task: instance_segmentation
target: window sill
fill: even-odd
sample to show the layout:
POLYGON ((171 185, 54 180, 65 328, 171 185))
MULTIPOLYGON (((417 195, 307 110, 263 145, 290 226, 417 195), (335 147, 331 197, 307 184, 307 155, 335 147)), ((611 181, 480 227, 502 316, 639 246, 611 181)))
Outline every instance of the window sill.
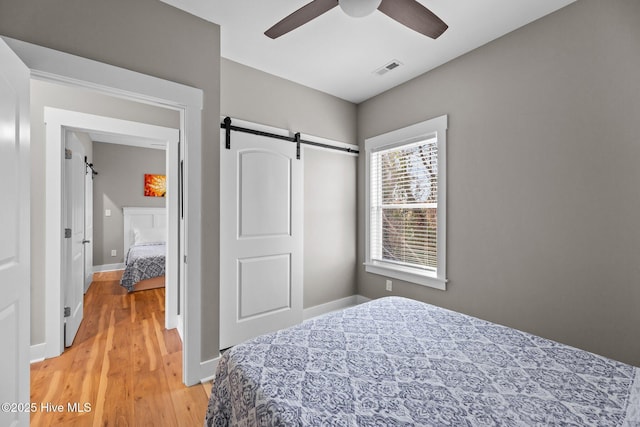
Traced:
POLYGON ((393 278, 441 290, 446 290, 447 279, 439 278, 432 274, 415 269, 380 263, 365 263, 365 269, 367 272, 393 278))

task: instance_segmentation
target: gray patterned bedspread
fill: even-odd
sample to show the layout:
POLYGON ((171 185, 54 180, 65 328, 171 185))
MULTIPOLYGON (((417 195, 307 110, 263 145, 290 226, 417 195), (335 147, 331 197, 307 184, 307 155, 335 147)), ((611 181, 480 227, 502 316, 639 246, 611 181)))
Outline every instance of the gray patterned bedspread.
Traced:
POLYGON ((398 297, 388 297, 314 319, 297 326, 253 339, 226 352, 219 362, 205 421, 206 426, 560 426, 640 426, 640 369, 542 338, 423 303, 398 297))
POLYGON ((166 243, 154 243, 152 244, 142 244, 131 246, 127 254, 125 261, 125 269, 120 284, 130 292, 134 290, 135 284, 142 280, 158 277, 165 275, 166 243))

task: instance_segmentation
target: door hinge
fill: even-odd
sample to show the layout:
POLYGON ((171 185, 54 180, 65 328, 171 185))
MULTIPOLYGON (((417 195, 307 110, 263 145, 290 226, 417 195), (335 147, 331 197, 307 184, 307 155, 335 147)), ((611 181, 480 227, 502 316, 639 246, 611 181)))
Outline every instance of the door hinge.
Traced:
POLYGON ((184 255, 184 263, 187 264, 187 255, 184 255))
POLYGON ((71 228, 65 228, 64 233, 64 237, 67 238, 71 238, 72 236, 72 232, 71 228))
POLYGON ((71 315, 71 308, 69 307, 64 307, 64 317, 70 317, 71 315))
POLYGON ((65 148, 65 159, 67 160, 72 159, 72 150, 68 149, 65 148))

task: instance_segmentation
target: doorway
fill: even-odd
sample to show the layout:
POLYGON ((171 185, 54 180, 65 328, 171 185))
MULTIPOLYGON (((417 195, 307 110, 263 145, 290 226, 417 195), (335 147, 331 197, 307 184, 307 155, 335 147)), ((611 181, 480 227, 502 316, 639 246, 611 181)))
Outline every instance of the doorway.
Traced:
MULTIPOLYGON (((169 184, 178 182, 178 167, 179 159, 178 152, 179 134, 178 130, 158 126, 53 108, 44 107, 44 118, 46 123, 47 173, 47 183, 55 183, 58 175, 55 167, 60 165, 59 154, 65 142, 63 137, 68 130, 87 133, 110 135, 118 141, 132 140, 161 143, 167 147, 167 176, 169 184)), ((53 262, 47 263, 50 270, 48 277, 56 277, 54 270, 62 271, 62 281, 48 280, 46 286, 46 309, 48 357, 55 357, 63 352, 65 320, 60 315, 68 293, 83 295, 83 284, 81 280, 78 289, 65 289, 62 284, 70 285, 73 269, 66 270, 63 266, 68 268, 69 264, 64 262, 64 257, 57 257, 54 254, 51 258, 60 260, 60 266, 56 266, 53 262)), ((182 312, 178 306, 179 297, 178 293, 179 241, 178 192, 174 183, 176 191, 168 192, 166 197, 168 232, 167 246, 168 250, 166 274, 167 280, 167 287, 165 309, 165 325, 169 330, 179 325, 178 314, 182 312)), ((62 203, 62 192, 57 193, 58 185, 50 185, 47 189, 47 201, 62 203)), ((55 228, 47 226, 47 249, 49 254, 54 253, 55 238, 58 234, 55 228)), ((81 313, 82 297, 74 299, 74 306, 70 318, 74 319, 77 312, 81 313)), ((79 326, 79 320, 71 323, 79 326)), ((63 235, 61 242, 68 240, 63 235)))
MULTIPOLYGON (((201 263, 201 200, 202 188, 200 160, 202 156, 202 122, 203 94, 202 90, 175 83, 35 45, 4 37, 3 39, 9 47, 25 64, 34 79, 61 83, 75 87, 89 88, 100 93, 176 110, 180 115, 180 126, 183 142, 180 147, 180 153, 184 166, 184 198, 181 206, 185 240, 185 255, 188 255, 189 263, 181 260, 182 271, 185 276, 184 303, 184 327, 183 380, 185 384, 192 385, 211 375, 215 366, 215 360, 201 362, 202 337, 201 332, 201 296, 202 292, 201 263)), ((36 232, 43 236, 52 225, 54 230, 62 230, 60 203, 53 198, 42 203, 47 214, 36 226, 36 232)), ((43 266, 35 270, 37 280, 45 281, 45 270, 56 264, 54 280, 60 280, 59 263, 44 258, 44 244, 38 250, 43 266)), ((46 356, 50 347, 43 332, 32 344, 30 352, 46 356)), ((43 313, 45 308, 42 304, 31 311, 33 319, 44 325, 43 313)), ((62 173, 58 164, 55 168, 58 178, 62 173)), ((59 186, 60 177, 56 182, 45 184, 59 186)), ((37 288, 37 293, 44 293, 44 289, 37 288)), ((59 252, 61 248, 55 247, 54 254, 59 252)), ((43 168, 34 173, 45 173, 43 168)), ((59 241, 59 236, 54 240, 59 241)))

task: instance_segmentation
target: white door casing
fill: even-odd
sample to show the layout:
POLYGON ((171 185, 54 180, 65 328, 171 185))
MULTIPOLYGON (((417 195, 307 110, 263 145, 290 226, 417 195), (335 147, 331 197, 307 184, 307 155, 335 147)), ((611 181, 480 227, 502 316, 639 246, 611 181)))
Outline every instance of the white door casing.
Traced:
MULTIPOLYGON (((47 291, 46 308, 46 358, 55 357, 63 353, 64 333, 63 309, 65 302, 65 296, 62 287, 64 271, 59 267, 64 264, 60 256, 56 256, 56 248, 63 248, 64 217, 56 217, 55 212, 64 212, 61 197, 62 160, 56 160, 55 154, 64 155, 64 146, 62 139, 65 129, 87 132, 109 133, 115 135, 131 136, 155 140, 170 145, 178 146, 179 131, 175 129, 54 108, 45 107, 44 114, 46 125, 47 175, 46 202, 47 212, 47 261, 46 265, 47 281, 46 287, 47 291), (61 228, 55 224, 63 224, 61 228)), ((166 294, 165 310, 168 317, 177 315, 176 311, 177 303, 171 299, 175 294, 169 284, 166 294)), ((167 283, 175 285, 178 278, 175 266, 168 263, 166 271, 167 283)), ((172 227, 177 228, 178 221, 169 218, 169 233, 168 248, 179 246, 171 239, 177 237, 177 232, 172 232, 172 227)), ((167 193, 167 207, 177 203, 175 195, 167 193)), ((175 180, 171 175, 173 168, 167 171, 169 182, 175 180)), ((169 153, 177 154, 177 148, 170 148, 169 153)), ((168 209, 168 215, 175 214, 176 209, 168 209)), ((177 321, 173 320, 169 328, 174 328, 177 321)))
POLYGON ((3 409, 0 413, 0 426, 29 426, 29 412, 19 405, 28 405, 30 396, 29 361, 30 313, 30 167, 29 152, 30 137, 29 118, 29 70, 7 45, 0 39, 0 136, 0 237, 0 338, 3 348, 0 352, 0 400, 3 404, 3 409), (5 409, 4 403, 16 404, 15 411, 5 409))
MULTIPOLYGON (((201 264, 202 196, 201 164, 202 150, 202 128, 203 90, 80 57, 6 37, 1 37, 30 69, 32 78, 86 88, 105 94, 173 109, 180 112, 182 142, 181 157, 184 162, 184 233, 180 236, 190 263, 182 261, 180 271, 184 271, 185 282, 181 290, 182 321, 184 325, 183 340, 183 382, 188 385, 194 385, 202 379, 214 375, 216 358, 203 361, 201 356, 202 342, 201 300, 202 290, 201 264)), ((48 215, 57 216, 58 223, 53 223, 53 232, 59 229, 61 218, 57 211, 52 212, 47 208, 48 215)), ((51 331, 47 328, 45 354, 52 348, 48 338, 51 331)), ((46 234, 50 233, 51 220, 47 217, 46 234)), ((54 166, 54 173, 60 174, 59 167, 54 166)), ((54 352, 58 343, 53 343, 54 352)))
POLYGON ((84 246, 84 292, 86 293, 93 279, 93 205, 93 171, 89 166, 85 166, 85 208, 84 231, 84 238, 83 242, 84 246))
POLYGON ((220 349, 226 348, 258 335, 300 323, 302 319, 302 290, 303 173, 302 161, 296 159, 296 145, 290 142, 239 132, 232 133, 230 150, 225 148, 225 130, 221 130, 221 173, 220 267, 221 273, 220 298, 220 349))
POLYGON ((82 144, 74 133, 65 131, 64 178, 63 205, 63 219, 65 232, 63 258, 63 272, 64 328, 65 347, 71 346, 75 337, 83 317, 84 284, 85 280, 84 270, 85 266, 84 252, 85 220, 85 166, 84 162, 85 152, 82 144))

